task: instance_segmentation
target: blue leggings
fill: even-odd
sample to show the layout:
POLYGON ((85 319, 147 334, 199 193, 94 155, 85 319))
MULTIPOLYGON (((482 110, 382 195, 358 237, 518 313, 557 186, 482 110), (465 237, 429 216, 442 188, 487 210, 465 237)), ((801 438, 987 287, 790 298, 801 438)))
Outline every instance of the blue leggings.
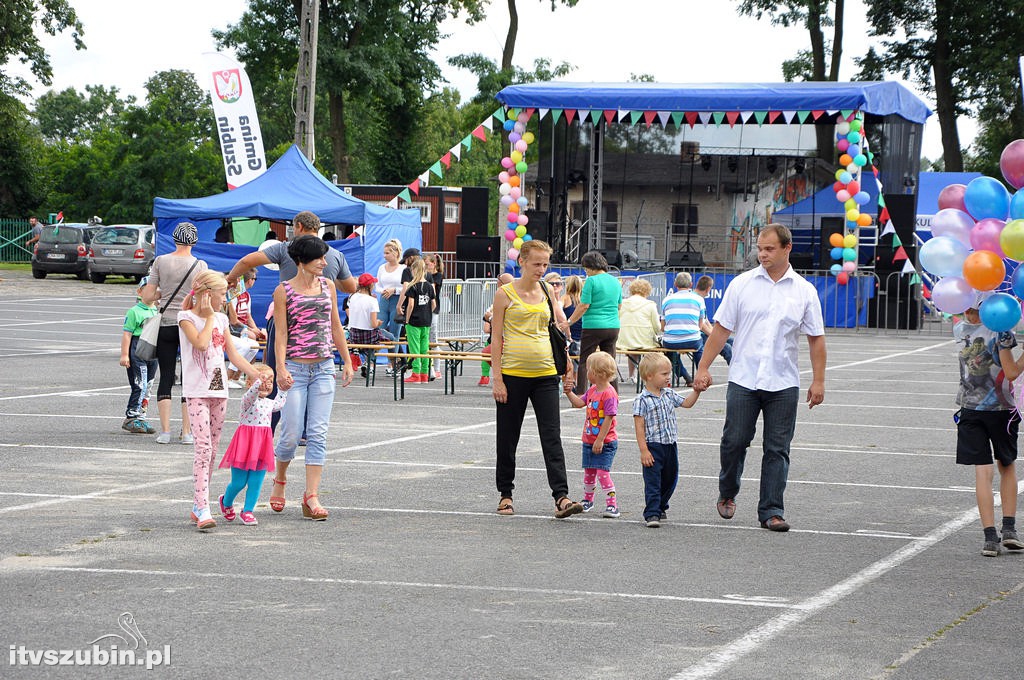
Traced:
POLYGON ((245 488, 246 490, 243 511, 252 512, 259 498, 263 482, 266 474, 266 470, 247 470, 231 467, 231 480, 224 493, 224 506, 232 506, 237 495, 245 488))

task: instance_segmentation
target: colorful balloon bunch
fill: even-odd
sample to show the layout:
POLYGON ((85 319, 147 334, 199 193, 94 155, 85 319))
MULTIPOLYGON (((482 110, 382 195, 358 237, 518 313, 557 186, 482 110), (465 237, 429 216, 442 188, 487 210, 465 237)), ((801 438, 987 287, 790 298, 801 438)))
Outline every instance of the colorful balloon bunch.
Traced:
POLYGON ((523 179, 528 168, 526 156, 529 145, 535 141, 535 135, 525 129, 530 116, 525 112, 520 112, 517 116, 506 119, 504 125, 511 147, 509 155, 502 158, 501 163, 504 170, 498 174, 500 202, 507 210, 504 236, 509 245, 507 256, 510 265, 515 266, 522 243, 532 239, 527 228, 529 221, 525 211, 530 201, 523 195, 523 179))
POLYGON ((1023 317, 1019 298, 1024 298, 1024 268, 1018 265, 1024 261, 1024 192, 1019 191, 1024 184, 1024 140, 1016 140, 1007 145, 1001 156, 1000 166, 1004 179, 1018 191, 1011 195, 1002 182, 990 177, 978 177, 966 185, 952 184, 941 190, 938 200, 939 211, 932 219, 932 237, 920 248, 920 264, 926 271, 942 278, 935 284, 931 293, 932 301, 941 312, 959 314, 972 307, 978 307, 982 323, 991 330, 1001 332, 1013 329, 1023 317))
POLYGON ((862 186, 861 180, 864 167, 872 160, 873 154, 869 151, 863 124, 863 113, 856 112, 845 116, 837 115, 836 136, 836 147, 840 155, 838 160, 840 167, 835 174, 836 181, 833 186, 838 201, 843 204, 846 212, 846 221, 844 233, 837 233, 830 236, 831 256, 836 262, 831 267, 831 273, 835 275, 840 286, 849 283, 849 277, 857 268, 858 228, 872 225, 871 215, 861 211, 862 207, 870 202, 870 195, 862 186))

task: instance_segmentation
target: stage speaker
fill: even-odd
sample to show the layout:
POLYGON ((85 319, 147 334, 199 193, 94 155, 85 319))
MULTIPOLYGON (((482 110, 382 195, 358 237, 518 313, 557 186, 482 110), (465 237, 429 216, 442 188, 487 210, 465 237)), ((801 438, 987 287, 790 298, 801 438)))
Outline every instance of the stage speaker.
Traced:
POLYGON ((702 253, 694 251, 670 251, 666 266, 671 269, 703 268, 705 264, 702 253))
POLYGON ((806 271, 814 269, 813 255, 811 253, 803 252, 797 253, 792 251, 788 260, 793 269, 806 271))
POLYGON ((529 221, 527 228, 529 233, 533 239, 543 241, 554 247, 554 244, 551 243, 549 225, 549 215, 548 211, 528 210, 524 214, 528 217, 529 221))
POLYGON ((461 226, 460 233, 467 235, 487 235, 489 224, 488 212, 489 190, 484 187, 463 187, 461 191, 461 226))
POLYGON ((912 194, 884 194, 885 203, 894 227, 899 238, 904 244, 913 244, 916 224, 916 196, 912 194))
POLYGON ((500 236, 478 236, 461 234, 456 236, 456 260, 466 262, 499 262, 500 254, 500 236))
POLYGON ((621 252, 616 249, 597 249, 604 256, 607 261, 609 266, 621 269, 623 265, 623 258, 621 252))

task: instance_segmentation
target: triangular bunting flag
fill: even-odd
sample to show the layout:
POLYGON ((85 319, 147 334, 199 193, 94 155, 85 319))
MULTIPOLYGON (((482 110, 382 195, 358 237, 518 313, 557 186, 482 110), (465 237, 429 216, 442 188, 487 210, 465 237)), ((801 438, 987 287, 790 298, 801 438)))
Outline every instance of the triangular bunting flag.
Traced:
POLYGON ((397 197, 408 203, 412 203, 410 192, 408 188, 401 190, 397 197))
POLYGON ((418 195, 419 190, 420 186, 420 181, 418 179, 408 184, 408 189, 414 194, 418 195))
POLYGON ((756 121, 759 126, 763 124, 766 118, 767 118, 768 112, 764 111, 754 111, 754 117, 756 121))
POLYGON ((397 196, 393 198, 386 204, 386 207, 393 209, 397 209, 399 197, 397 196))
POLYGON ((616 110, 605 110, 603 115, 606 122, 609 124, 613 122, 616 116, 616 110))
POLYGON ((527 108, 525 111, 527 115, 527 120, 529 120, 533 115, 536 110, 535 108, 527 108))
POLYGON ((884 223, 885 225, 882 232, 879 236, 884 236, 890 234, 890 233, 895 234, 895 229, 890 220, 884 223))
POLYGON ((796 114, 797 119, 800 124, 804 124, 810 113, 809 111, 797 111, 796 114))
POLYGON ((716 126, 720 126, 726 115, 722 112, 713 112, 712 117, 716 125, 716 126))
POLYGON ((631 111, 630 114, 630 125, 635 126, 640 120, 643 116, 643 111, 631 111))
MULTIPOLYGON (((909 282, 910 285, 922 284, 922 280, 919 274, 915 270, 909 282)), ((904 265, 909 264, 909 261, 904 265)))
POLYGON ((649 128, 657 115, 656 111, 643 111, 643 118, 646 125, 649 128))
POLYGON ((848 121, 851 120, 851 116, 853 115, 853 110, 847 109, 845 109, 840 111, 840 112, 844 119, 848 121))
POLYGON ((539 111, 539 119, 544 119, 547 115, 550 109, 546 108, 541 108, 539 111))
POLYGON ((879 214, 879 220, 883 222, 887 222, 891 220, 891 217, 887 209, 888 208, 883 207, 879 214))
POLYGON ((753 111, 743 111, 740 115, 740 123, 742 124, 747 122, 753 115, 753 111))
POLYGON ((489 132, 493 132, 493 117, 489 117, 483 121, 481 125, 489 132))
POLYGON ((768 111, 768 120, 769 124, 773 124, 779 117, 783 113, 779 111, 768 111))
POLYGON ((423 186, 430 186, 430 178, 429 169, 423 173, 418 178, 423 186))
POLYGON ((429 172, 432 172, 440 178, 444 177, 440 159, 429 168, 429 172))
POLYGON ((591 110, 590 115, 591 121, 593 125, 597 125, 600 120, 602 114, 602 110, 591 110))
POLYGON ((892 247, 898 247, 903 245, 902 241, 894 230, 892 237, 892 247))
POLYGON ((905 250, 902 246, 899 246, 893 256, 892 261, 895 262, 901 260, 907 260, 908 258, 907 254, 905 250))
POLYGON ((488 141, 487 140, 486 132, 482 125, 478 125, 471 134, 479 139, 484 142, 488 141))
POLYGON ((913 264, 908 258, 905 263, 901 272, 901 275, 906 274, 913 273, 917 273, 913 264))
POLYGON ((497 119, 498 121, 503 123, 507 119, 505 113, 504 108, 500 107, 492 114, 492 117, 497 119))
POLYGON ((441 157, 440 161, 446 168, 450 168, 452 160, 452 153, 448 152, 441 157))
POLYGON ((567 124, 571 124, 576 116, 577 111, 573 109, 565 109, 564 113, 567 124))
POLYGON ((791 123, 794 119, 798 112, 790 110, 792 111, 783 111, 782 113, 785 123, 791 123))
POLYGON ((472 135, 468 135, 460 142, 467 150, 471 150, 472 146, 472 135))
POLYGON ((552 122, 556 124, 564 111, 561 109, 554 109, 551 111, 552 115, 552 122))
MULTIPOLYGON (((684 115, 692 115, 696 121, 696 113, 686 113, 677 111, 670 114, 670 118, 672 123, 676 127, 680 127, 683 119, 684 115)), ((692 128, 693 123, 690 123, 692 128)))
POLYGON ((699 112, 699 118, 703 125, 707 125, 712 121, 713 115, 711 112, 699 112))
POLYGON ((737 121, 740 117, 740 112, 730 111, 725 114, 726 118, 728 121, 730 127, 734 127, 737 121))
POLYGON ((461 160, 461 144, 457 144, 450 149, 449 152, 451 154, 457 159, 455 160, 461 160))
POLYGON ((822 115, 824 115, 825 111, 821 110, 814 110, 812 112, 813 118, 816 122, 822 115))
POLYGON ((693 128, 696 123, 700 120, 697 112, 685 112, 685 118, 690 127, 693 128))
POLYGON ((662 127, 666 127, 669 125, 671 118, 670 112, 666 111, 658 111, 657 115, 662 127))

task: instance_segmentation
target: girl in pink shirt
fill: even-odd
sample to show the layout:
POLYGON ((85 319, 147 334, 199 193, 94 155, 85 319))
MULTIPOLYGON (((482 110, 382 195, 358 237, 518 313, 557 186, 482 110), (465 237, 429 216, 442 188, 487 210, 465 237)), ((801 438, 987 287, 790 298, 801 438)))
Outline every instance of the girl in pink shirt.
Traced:
POLYGON ((582 503, 584 512, 589 512, 594 504, 596 483, 600 483, 607 500, 603 517, 616 518, 621 516, 617 504, 615 487, 609 472, 617 449, 616 417, 618 408, 618 396, 610 381, 618 374, 615 359, 607 352, 597 351, 588 356, 586 368, 590 386, 581 399, 567 386, 562 389, 574 407, 586 409, 586 419, 582 436, 582 447, 584 495, 582 503))

